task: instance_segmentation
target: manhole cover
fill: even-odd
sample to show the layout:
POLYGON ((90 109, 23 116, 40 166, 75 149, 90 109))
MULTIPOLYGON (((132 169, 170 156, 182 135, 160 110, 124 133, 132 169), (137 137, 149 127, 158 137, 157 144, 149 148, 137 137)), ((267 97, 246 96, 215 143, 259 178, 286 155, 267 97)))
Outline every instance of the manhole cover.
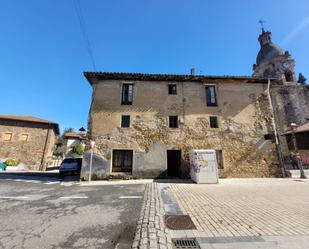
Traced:
POLYGON ((174 230, 183 230, 196 229, 196 228, 189 215, 165 215, 165 223, 168 228, 174 230))
POLYGON ((185 238, 181 239, 174 239, 172 240, 174 248, 177 249, 200 249, 200 245, 199 247, 198 243, 195 238, 185 238))

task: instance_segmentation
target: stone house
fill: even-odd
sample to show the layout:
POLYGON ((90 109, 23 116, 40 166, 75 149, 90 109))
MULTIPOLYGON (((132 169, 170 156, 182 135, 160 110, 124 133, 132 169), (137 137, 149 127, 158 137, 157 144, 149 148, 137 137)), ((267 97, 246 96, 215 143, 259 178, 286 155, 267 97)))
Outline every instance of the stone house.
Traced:
MULTIPOLYGON (((285 53, 271 41, 271 33, 263 30, 259 38, 261 49, 257 57, 257 62, 254 66, 253 76, 215 76, 195 75, 193 70, 190 75, 151 74, 129 73, 90 72, 84 74, 93 90, 88 123, 88 136, 96 142, 96 146, 94 150, 93 177, 98 178, 105 178, 112 175, 127 174, 137 177, 157 177, 164 176, 189 177, 189 170, 188 154, 191 149, 216 149, 219 163, 219 173, 221 177, 268 177, 281 175, 283 165, 278 159, 282 154, 280 145, 284 143, 281 137, 287 123, 285 115, 280 119, 280 109, 286 109, 280 101, 280 89, 294 88, 301 92, 303 91, 295 80, 294 63, 289 53, 285 53)), ((89 161, 89 154, 85 154, 81 178, 87 178, 89 161)), ((308 98, 306 94, 304 101, 308 98)))
POLYGON ((76 132, 68 132, 64 134, 64 136, 66 143, 66 151, 65 153, 66 157, 70 157, 73 153, 73 151, 76 145, 80 144, 84 145, 85 143, 86 138, 85 134, 80 133, 76 132))
POLYGON ((59 126, 57 123, 39 118, 31 116, 4 115, 0 115, 0 158, 4 160, 10 158, 18 159, 27 165, 29 169, 36 170, 44 170, 47 162, 52 156, 56 139, 59 134, 59 126))

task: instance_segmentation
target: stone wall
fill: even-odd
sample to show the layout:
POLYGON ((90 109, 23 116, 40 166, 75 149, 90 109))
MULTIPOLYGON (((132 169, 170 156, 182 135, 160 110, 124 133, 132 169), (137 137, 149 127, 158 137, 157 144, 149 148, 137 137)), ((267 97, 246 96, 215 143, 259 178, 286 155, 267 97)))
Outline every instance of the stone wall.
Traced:
MULTIPOLYGON (((165 145, 165 149, 180 149, 182 154, 181 177, 189 177, 188 152, 192 149, 210 149, 223 150, 224 169, 220 170, 220 177, 268 177, 278 175, 278 165, 274 143, 265 140, 263 135, 272 132, 270 121, 272 115, 269 105, 266 92, 267 84, 261 83, 252 84, 239 82, 235 79, 228 82, 215 82, 218 100, 218 107, 206 107, 205 90, 205 84, 214 84, 214 82, 183 82, 177 83, 177 95, 168 95, 168 82, 155 82, 139 81, 133 82, 134 88, 133 105, 129 106, 120 105, 122 81, 112 80, 99 82, 93 85, 94 92, 89 117, 89 135, 97 142, 96 153, 111 164, 111 154, 113 149, 132 149, 136 155, 143 154, 141 158, 147 158, 146 154, 155 143, 161 143, 165 145), (174 129, 168 127, 168 115, 178 115, 180 122, 179 128, 174 129), (131 115, 131 128, 120 128, 121 115, 131 115), (219 128, 210 128, 209 116, 218 116, 219 128)), ((135 161, 133 167, 133 176, 135 168, 146 170, 149 159, 135 161)), ((153 165, 162 165, 162 171, 166 164, 166 159, 158 157, 153 165)))
POLYGON ((309 118, 309 85, 297 85, 293 84, 289 85, 284 85, 274 84, 271 88, 271 93, 273 101, 275 115, 277 123, 278 131, 282 149, 285 157, 287 158, 289 152, 286 139, 284 133, 291 129, 290 123, 295 123, 300 126, 308 122, 309 118))
POLYGON ((42 124, 26 122, 5 120, 0 120, 0 158, 5 159, 10 158, 19 159, 23 163, 27 165, 29 169, 36 170, 40 169, 41 162, 43 155, 45 142, 46 146, 43 165, 45 165, 46 159, 52 156, 53 151, 56 138, 56 133, 53 127, 49 127, 49 135, 46 143, 46 138, 48 133, 48 124, 42 124), (4 141, 4 134, 8 132, 12 133, 12 137, 11 141, 4 141), (20 141, 20 138, 23 133, 28 135, 27 141, 20 141))

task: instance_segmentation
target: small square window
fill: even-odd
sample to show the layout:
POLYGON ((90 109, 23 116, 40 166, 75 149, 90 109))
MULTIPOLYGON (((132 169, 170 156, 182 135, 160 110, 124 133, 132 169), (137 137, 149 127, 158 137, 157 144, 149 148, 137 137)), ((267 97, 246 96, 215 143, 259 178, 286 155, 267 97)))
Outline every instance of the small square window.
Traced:
POLYGON ((216 116, 210 116, 210 127, 213 128, 219 128, 218 125, 218 120, 216 116))
POLYGON ((168 94, 171 95, 176 95, 177 93, 177 85, 175 84, 169 84, 168 87, 168 94))
POLYGON ((21 134, 19 138, 19 141, 24 141, 24 142, 28 140, 28 134, 21 134))
POLYGON ((178 116, 169 116, 169 127, 172 128, 178 128, 178 116))
POLYGON ((122 115, 121 118, 121 127, 124 128, 129 128, 130 126, 130 116, 128 115, 122 115))
POLYGON ((5 141, 11 141, 12 137, 12 133, 8 132, 6 132, 5 134, 4 132, 3 139, 5 141))

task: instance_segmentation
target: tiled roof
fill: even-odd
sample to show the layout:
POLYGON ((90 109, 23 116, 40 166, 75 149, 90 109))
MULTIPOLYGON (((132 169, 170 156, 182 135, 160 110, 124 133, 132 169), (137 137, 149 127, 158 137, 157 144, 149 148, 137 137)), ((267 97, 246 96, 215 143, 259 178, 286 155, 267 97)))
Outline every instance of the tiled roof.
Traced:
POLYGON ((237 81, 245 83, 267 83, 267 79, 261 78, 256 78, 249 76, 219 76, 197 75, 188 75, 166 74, 151 74, 135 73, 113 72, 84 72, 84 75, 92 85, 92 79, 107 80, 143 80, 148 81, 146 80, 153 81, 182 81, 205 82, 210 81, 214 82, 219 81, 226 82, 233 81, 233 82, 237 81))
POLYGON ((56 128, 57 133, 59 134, 59 127, 58 123, 51 121, 35 117, 31 116, 14 115, 6 114, 0 114, 0 119, 12 120, 28 122, 36 123, 51 124, 55 126, 56 128))
POLYGON ((66 134, 65 132, 65 137, 68 138, 74 138, 83 140, 87 138, 84 137, 86 136, 80 133, 74 132, 67 132, 66 134))

